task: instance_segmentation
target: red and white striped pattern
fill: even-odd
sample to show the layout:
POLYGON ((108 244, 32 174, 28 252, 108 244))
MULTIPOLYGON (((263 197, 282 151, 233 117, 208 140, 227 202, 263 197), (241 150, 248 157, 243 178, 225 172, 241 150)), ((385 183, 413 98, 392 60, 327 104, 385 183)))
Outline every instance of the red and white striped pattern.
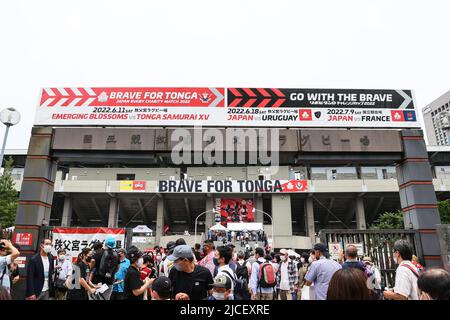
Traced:
POLYGON ((97 99, 97 95, 92 88, 88 87, 82 88, 44 88, 42 92, 40 107, 72 107, 77 106, 81 107, 90 105, 97 99))

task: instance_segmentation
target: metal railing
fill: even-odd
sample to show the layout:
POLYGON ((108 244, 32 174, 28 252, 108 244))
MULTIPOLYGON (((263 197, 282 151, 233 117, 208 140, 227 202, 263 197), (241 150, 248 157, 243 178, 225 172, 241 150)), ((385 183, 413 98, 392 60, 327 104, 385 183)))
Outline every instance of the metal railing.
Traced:
POLYGON ((355 244, 356 243, 362 244, 364 255, 371 257, 372 261, 380 271, 384 284, 390 287, 394 286, 396 268, 393 257, 393 247, 395 240, 404 239, 409 241, 413 247, 413 252, 417 252, 415 245, 414 236, 417 232, 413 230, 394 229, 374 230, 359 230, 337 229, 324 229, 319 232, 320 241, 326 244, 333 243, 340 243, 342 248, 345 250, 345 246, 351 243, 355 244))

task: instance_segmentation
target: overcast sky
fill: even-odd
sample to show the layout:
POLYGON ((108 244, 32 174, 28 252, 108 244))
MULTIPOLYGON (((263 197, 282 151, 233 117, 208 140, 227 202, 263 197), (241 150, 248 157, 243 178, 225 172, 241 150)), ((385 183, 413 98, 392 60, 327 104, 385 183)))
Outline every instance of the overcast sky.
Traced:
MULTIPOLYGON (((450 1, 380 0, 375 1, 347 0, 296 1, 234 0, 221 1, 209 0, 196 1, 102 0, 53 1, 47 0, 11 1, 1 0, 0 8, 0 108, 13 106, 22 113, 22 122, 11 129, 7 148, 27 148, 40 87, 89 86, 93 87, 112 86, 272 87, 285 88, 358 88, 414 89, 419 109, 450 89, 450 1)), ((1 126, 0 135, 2 140, 5 126, 1 126)))

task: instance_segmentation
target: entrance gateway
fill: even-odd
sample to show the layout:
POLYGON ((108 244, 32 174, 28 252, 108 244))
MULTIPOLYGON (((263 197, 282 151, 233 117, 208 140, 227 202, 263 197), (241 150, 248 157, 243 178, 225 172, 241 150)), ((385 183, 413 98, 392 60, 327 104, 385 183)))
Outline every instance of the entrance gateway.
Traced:
MULTIPOLYGON (((122 199, 137 199, 135 211, 144 216, 156 213, 156 219, 147 216, 157 243, 164 244, 164 232, 181 224, 192 232, 195 216, 208 209, 204 223, 205 229, 215 224, 212 209, 218 199, 253 201, 255 222, 273 222, 276 247, 296 247, 304 249, 316 241, 317 220, 314 215, 316 197, 330 195, 321 189, 320 183, 312 183, 309 176, 289 177, 289 168, 300 165, 305 167, 347 165, 396 166, 400 202, 406 228, 413 231, 417 253, 428 267, 441 265, 439 243, 435 228, 440 221, 429 161, 411 90, 235 88, 44 88, 41 93, 32 130, 16 219, 14 239, 23 233, 32 234, 32 243, 20 248, 26 259, 36 251, 43 226, 53 225, 52 212, 62 211, 58 226, 75 227, 85 224, 84 210, 76 210, 79 197, 92 198, 92 210, 99 213, 98 227, 118 228, 118 220, 132 222, 134 217, 125 217, 122 199), (172 148, 178 141, 171 141, 172 134, 181 126, 191 134, 199 126, 213 128, 224 134, 232 127, 279 130, 279 171, 273 175, 266 174, 261 166, 205 165, 174 165, 171 159, 172 148), (300 215, 304 221, 304 235, 293 235, 292 215, 300 215), (83 179, 83 175, 89 175, 106 168, 117 173, 112 177, 83 179), (59 167, 73 167, 78 174, 63 172, 70 180, 59 177, 59 167), (304 212, 290 212, 295 200, 304 203, 304 212), (116 174, 130 174, 128 181, 117 181, 116 174), (154 113, 171 120, 164 121, 153 119, 154 113), (196 215, 182 218, 184 212, 192 212, 196 215), (247 115, 236 120, 229 115, 247 115), (61 205, 61 210, 56 207, 56 198, 61 205), (74 188, 83 184, 82 190, 74 188)), ((364 186, 355 192, 355 225, 350 215, 346 225, 361 230, 366 228, 364 213, 364 195, 374 191, 364 186)), ((226 147, 218 147, 214 152, 237 152, 226 147)), ((235 141, 235 145, 244 144, 244 153, 252 149, 242 141, 235 141)), ((331 187, 328 192, 339 195, 340 189, 331 187)), ((211 140, 203 142, 202 149, 215 142, 211 140)))

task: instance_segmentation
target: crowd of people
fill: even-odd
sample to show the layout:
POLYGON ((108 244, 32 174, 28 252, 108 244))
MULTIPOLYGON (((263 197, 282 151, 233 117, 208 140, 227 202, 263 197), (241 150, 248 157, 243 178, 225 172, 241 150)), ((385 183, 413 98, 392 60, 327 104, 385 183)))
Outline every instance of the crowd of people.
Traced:
MULTIPOLYGON (((299 255, 290 250, 282 249, 275 253, 260 247, 252 251, 237 251, 234 245, 230 243, 215 247, 214 241, 208 239, 192 248, 181 238, 162 247, 157 246, 144 252, 133 246, 127 249, 116 249, 116 240, 112 236, 103 243, 97 241, 92 248, 84 248, 74 260, 63 250, 59 250, 56 256, 52 255, 52 242, 49 238, 41 241, 38 253, 31 257, 26 265, 26 299, 31 300, 243 300, 398 300, 450 300, 450 273, 443 269, 433 268, 426 270, 414 259, 411 245, 405 240, 396 241, 393 248, 393 257, 397 265, 394 288, 384 288, 379 270, 369 257, 359 258, 356 246, 348 245, 338 261, 331 259, 325 244, 318 243, 309 251, 299 255)), ((0 299, 10 299, 10 291, 13 283, 18 280, 17 266, 14 261, 21 252, 8 241, 0 240, 0 299)))

